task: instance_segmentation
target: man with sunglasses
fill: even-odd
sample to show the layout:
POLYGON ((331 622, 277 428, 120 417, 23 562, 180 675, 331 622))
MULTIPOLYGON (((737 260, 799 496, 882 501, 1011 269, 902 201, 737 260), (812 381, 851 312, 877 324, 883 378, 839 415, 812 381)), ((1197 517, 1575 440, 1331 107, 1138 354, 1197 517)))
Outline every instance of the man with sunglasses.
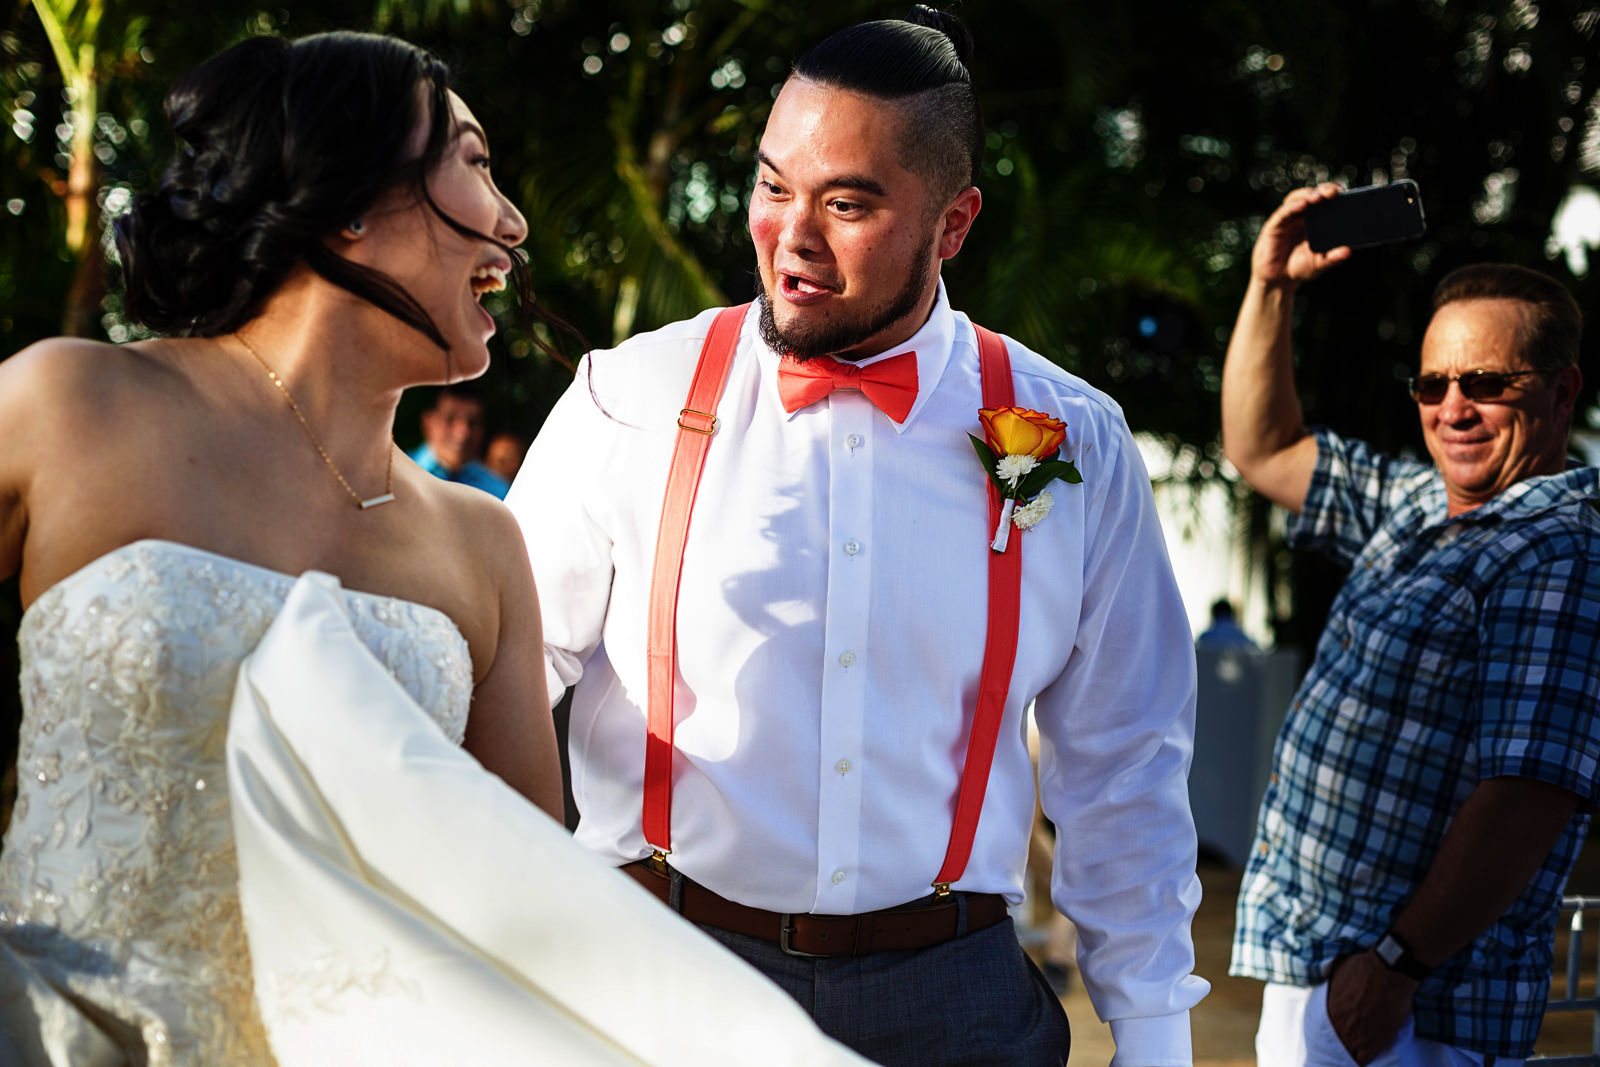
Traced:
POLYGON ((1463 267, 1440 282, 1417 373, 1409 383, 1432 464, 1385 456, 1325 429, 1305 428, 1293 378, 1289 327, 1295 289, 1350 256, 1349 248, 1313 253, 1303 237, 1305 208, 1341 191, 1332 184, 1292 192, 1262 228, 1223 377, 1223 430, 1226 455, 1256 489, 1291 512, 1290 543, 1324 550, 1351 568, 1281 733, 1239 902, 1232 973, 1267 981, 1257 1047, 1260 1064, 1514 1064, 1529 1055, 1545 1008, 1559 901, 1600 790, 1600 483, 1595 469, 1568 465, 1565 446, 1582 378, 1577 363, 1581 313, 1564 287, 1536 272, 1500 264, 1463 267))

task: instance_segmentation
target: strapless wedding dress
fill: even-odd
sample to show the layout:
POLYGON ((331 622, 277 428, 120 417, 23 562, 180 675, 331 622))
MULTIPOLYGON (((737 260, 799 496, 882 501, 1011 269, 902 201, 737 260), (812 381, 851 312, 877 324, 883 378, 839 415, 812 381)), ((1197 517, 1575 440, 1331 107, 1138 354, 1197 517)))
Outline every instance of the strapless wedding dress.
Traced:
MULTIPOLYGON (((0 955, 0 1035, 0 1062, 9 1062, 2 1033, 12 1032, 14 1058, 76 1064, 112 1062, 246 1066, 273 1062, 254 1001, 250 958, 240 911, 224 747, 238 667, 265 635, 296 578, 186 546, 150 539, 115 549, 46 591, 30 606, 19 629, 23 715, 18 762, 18 797, 0 855, 0 955)), ((431 608, 388 597, 345 592, 343 603, 362 642, 453 742, 463 736, 472 688, 472 667, 466 643, 447 616, 431 608)))
POLYGON ((450 620, 422 605, 343 591, 334 577, 311 572, 297 579, 168 542, 139 542, 107 555, 41 596, 24 618, 22 793, 0 863, 0 1064, 272 1064, 290 1067, 565 1064, 676 1067, 750 1063, 826 1067, 867 1062, 824 1036, 788 996, 595 857, 460 748, 471 687, 470 656, 450 620))

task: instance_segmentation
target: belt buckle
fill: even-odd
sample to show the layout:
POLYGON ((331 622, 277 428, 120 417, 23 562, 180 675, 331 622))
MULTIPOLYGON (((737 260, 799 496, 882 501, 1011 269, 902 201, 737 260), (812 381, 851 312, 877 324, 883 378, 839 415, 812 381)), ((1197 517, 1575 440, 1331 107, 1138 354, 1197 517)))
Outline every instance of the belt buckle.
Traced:
POLYGON ((793 913, 783 913, 780 917, 780 927, 779 946, 782 952, 788 956, 800 958, 828 958, 828 954, 814 953, 805 952, 791 947, 790 936, 794 930, 793 913))

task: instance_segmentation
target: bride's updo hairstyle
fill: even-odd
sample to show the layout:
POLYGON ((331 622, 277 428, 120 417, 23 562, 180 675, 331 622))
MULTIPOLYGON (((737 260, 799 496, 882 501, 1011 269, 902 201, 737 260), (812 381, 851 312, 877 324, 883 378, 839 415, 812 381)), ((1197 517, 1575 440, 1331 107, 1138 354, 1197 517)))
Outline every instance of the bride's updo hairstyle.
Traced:
POLYGON ((979 181, 984 151, 984 125, 967 66, 973 52, 972 34, 958 17, 917 3, 904 19, 867 22, 838 31, 806 52, 795 65, 791 74, 824 86, 896 102, 903 112, 901 147, 908 166, 928 179, 940 197, 950 197, 979 181))
POLYGON ((272 37, 251 38, 218 54, 185 76, 166 97, 165 112, 183 145, 154 192, 137 197, 131 211, 115 221, 115 235, 126 284, 126 308, 133 318, 161 332, 205 336, 229 333, 252 318, 298 263, 393 315, 447 349, 445 338, 420 304, 388 275, 335 255, 323 242, 363 216, 387 189, 408 185, 446 223, 465 236, 499 243, 452 220, 433 203, 424 181, 452 141, 447 68, 429 53, 399 39, 338 31, 290 41, 272 37), (421 157, 407 158, 407 144, 420 124, 428 133, 421 157))

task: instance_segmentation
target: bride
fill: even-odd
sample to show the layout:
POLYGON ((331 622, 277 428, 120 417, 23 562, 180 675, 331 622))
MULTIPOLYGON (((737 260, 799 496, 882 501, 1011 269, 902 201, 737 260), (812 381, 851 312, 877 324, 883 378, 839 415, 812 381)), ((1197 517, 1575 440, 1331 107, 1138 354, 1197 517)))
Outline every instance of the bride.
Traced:
MULTIPOLYGON (((628 952, 660 950, 720 993, 748 997, 768 1019, 788 1062, 845 1062, 797 1014, 623 879, 599 870, 525 801, 560 816, 559 770, 545 696, 538 611, 522 539, 509 513, 489 495, 430 477, 395 448, 390 430, 403 389, 481 375, 495 324, 478 300, 505 285, 527 225, 490 177, 488 140, 435 58, 397 39, 339 33, 295 41, 254 38, 213 57, 172 90, 167 111, 184 146, 158 188, 116 224, 130 313, 169 337, 117 346, 60 337, 0 362, 0 576, 20 572, 23 717, 15 811, 0 854, 0 1062, 32 1064, 261 1064, 310 1062, 318 1034, 356 1033, 348 1047, 428 1048, 428 1034, 491 1030, 513 1015, 537 1019, 557 1048, 603 1048, 593 1062, 651 1062, 580 996, 561 987, 574 971, 593 977, 608 929, 635 931, 607 967, 638 970, 628 952), (404 972, 404 927, 432 938, 416 958, 455 954, 499 993, 473 1016, 437 1019, 449 990, 425 977, 338 970, 316 947, 359 927, 378 939, 378 957, 404 972), (265 957, 315 974, 309 1011, 347 986, 362 994, 320 1023, 280 996, 263 1019, 258 980, 265 957), (553 967, 540 943, 485 947, 463 932, 488 915, 488 939, 517 924, 519 907, 540 912, 570 958, 553 967), (455 925, 425 894, 446 858, 477 881, 455 886, 472 905, 455 925), (556 876, 484 898, 483 883, 535 867, 556 876), (406 922, 362 927, 371 898, 406 922), (340 689, 344 664, 378 674, 340 689), (315 833, 327 833, 333 852, 306 851, 315 833), (543 1003, 543 1011, 516 1012, 518 996, 543 1003), (280 657, 262 659, 270 630, 280 657)), ((665 980, 654 993, 620 985, 621 1011, 714 1032, 721 1005, 696 1000, 692 982, 665 980)))

